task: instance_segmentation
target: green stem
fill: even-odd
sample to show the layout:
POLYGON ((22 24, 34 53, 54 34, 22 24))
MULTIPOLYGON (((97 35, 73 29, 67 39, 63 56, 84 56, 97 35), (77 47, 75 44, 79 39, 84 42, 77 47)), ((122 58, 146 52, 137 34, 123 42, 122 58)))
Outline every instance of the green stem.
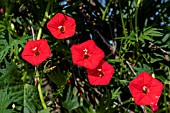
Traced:
POLYGON ((42 32, 42 28, 40 28, 38 32, 37 39, 38 41, 40 39, 42 32))
MULTIPOLYGON (((108 98, 112 98, 110 92, 108 88, 106 86, 106 90, 107 96, 108 98)), ((112 103, 111 99, 108 99, 107 103, 111 104, 112 103)), ((109 110, 108 112, 111 112, 111 106, 109 105, 108 111, 109 110)))
POLYGON ((122 12, 121 7, 121 5, 119 1, 120 11, 121 21, 122 23, 123 33, 125 37, 127 36, 126 31, 125 25, 122 12))
MULTIPOLYGON (((121 5, 119 1, 120 15, 121 16, 121 23, 122 23, 123 32, 126 41, 127 40, 126 36, 127 37, 126 28, 125 28, 125 23, 123 18, 123 14, 122 14, 121 5)), ((120 49, 124 48, 122 47, 123 46, 123 40, 124 40, 124 38, 121 38, 120 49)), ((122 56, 121 58, 123 58, 124 55, 121 55, 122 52, 122 50, 119 51, 119 56, 122 56)), ((126 45, 125 46, 126 46, 126 45)), ((125 48, 125 47, 124 47, 125 48)), ((122 62, 123 62, 123 61, 122 62)))
POLYGON ((27 76, 27 72, 25 71, 24 70, 23 77, 21 78, 23 81, 23 83, 26 83, 27 76))
MULTIPOLYGON (((167 103, 166 90, 166 80, 164 83, 164 87, 163 91, 164 95, 164 103, 167 103)), ((165 111, 167 112, 164 113, 170 113, 168 111, 170 111, 170 110, 168 110, 168 105, 165 104, 165 109, 166 107, 165 111)), ((168 70, 169 74, 168 79, 170 76, 170 68, 168 66, 168 70)), ((170 84, 168 84, 169 90, 170 93, 170 84)))
POLYGON ((42 82, 42 80, 39 74, 38 70, 36 70, 36 76, 38 79, 38 89, 39 95, 41 102, 42 105, 45 110, 47 107, 45 102, 44 99, 42 92, 41 86, 42 82))
POLYGON ((135 14, 135 30, 137 34, 137 29, 138 25, 137 24, 138 14, 139 6, 141 2, 141 0, 138 0, 137 3, 135 14))
POLYGON ((11 7, 8 1, 6 0, 5 3, 5 21, 9 20, 8 19, 11 8, 11 7))
MULTIPOLYGON (((136 48, 134 48, 134 51, 137 51, 135 53, 137 52, 138 57, 139 55, 139 51, 138 53, 139 49, 139 45, 138 41, 139 43, 138 30, 138 20, 137 22, 138 18, 138 14, 139 6, 141 2, 141 0, 138 0, 137 2, 135 14, 135 26, 136 38, 136 42, 138 43, 135 44, 136 48), (137 50, 135 50, 135 49, 136 49, 137 50)), ((136 54, 134 54, 133 53, 133 58, 134 58, 136 54)))
MULTIPOLYGON (((164 82, 164 87, 163 91, 164 95, 164 102, 167 103, 166 94, 166 87, 165 89, 166 84, 164 82)), ((168 113, 168 107, 165 103, 165 107, 166 109, 165 108, 166 113, 168 113)))
POLYGON ((44 27, 44 25, 47 20, 49 16, 48 14, 51 2, 48 2, 44 16, 42 22, 41 21, 40 26, 41 26, 38 32, 37 39, 38 41, 40 39, 42 32, 42 27, 44 27))
POLYGON ((108 3, 102 16, 102 20, 104 20, 107 12, 108 12, 108 10, 112 1, 113 0, 109 0, 109 3, 108 3))

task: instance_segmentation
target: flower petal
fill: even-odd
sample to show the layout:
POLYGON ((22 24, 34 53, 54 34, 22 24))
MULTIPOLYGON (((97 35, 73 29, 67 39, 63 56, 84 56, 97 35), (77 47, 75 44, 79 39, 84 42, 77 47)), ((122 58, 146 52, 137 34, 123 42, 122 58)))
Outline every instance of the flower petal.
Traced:
POLYGON ((22 58, 33 65, 36 66, 40 64, 45 60, 50 57, 51 53, 50 47, 49 46, 46 40, 45 39, 41 39, 39 40, 31 41, 31 40, 27 42, 25 46, 24 45, 24 49, 21 55, 22 58), (41 53, 37 56, 36 57, 34 50, 36 46, 37 50, 41 53))
POLYGON ((75 33, 76 28, 76 24, 74 19, 66 15, 61 13, 57 13, 47 24, 47 27, 53 36, 58 39, 63 39, 73 36, 75 33), (65 27, 65 31, 63 32, 60 31, 58 27, 60 26, 64 26, 65 27))
POLYGON ((99 63, 103 58, 104 56, 104 52, 98 47, 97 46, 93 40, 89 40, 80 44, 76 44, 72 45, 71 49, 72 55, 72 59, 74 64, 76 64, 80 66, 82 66, 86 68, 92 69, 96 68, 99 63), (87 59, 84 58, 84 51, 86 48, 90 57, 87 59))
POLYGON ((156 79, 151 76, 146 72, 143 72, 141 73, 134 79, 129 83, 129 88, 132 95, 136 104, 141 105, 150 105, 154 103, 154 104, 158 104, 157 103, 161 94, 163 88, 163 84, 156 79), (143 87, 147 87, 148 88, 148 92, 147 94, 143 93, 143 87))
POLYGON ((114 69, 110 64, 103 60, 102 59, 98 66, 94 69, 87 69, 88 79, 90 84, 93 85, 108 85, 111 79, 114 72, 114 69), (98 71, 96 70, 101 69, 103 74, 103 76, 99 76, 98 74, 98 71))

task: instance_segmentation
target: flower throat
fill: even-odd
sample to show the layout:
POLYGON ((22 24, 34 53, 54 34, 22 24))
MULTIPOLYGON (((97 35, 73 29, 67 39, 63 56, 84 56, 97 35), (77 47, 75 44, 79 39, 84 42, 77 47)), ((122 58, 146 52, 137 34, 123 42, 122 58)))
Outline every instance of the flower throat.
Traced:
POLYGON ((86 48, 82 51, 84 51, 84 57, 83 55, 84 59, 88 59, 90 57, 88 53, 87 52, 88 50, 86 48))
POLYGON ((65 31, 65 27, 64 26, 60 26, 57 28, 61 31, 60 32, 64 33, 65 31))
POLYGON ((36 56, 40 55, 40 53, 37 49, 37 47, 36 47, 32 49, 34 52, 35 57, 36 56))
POLYGON ((145 85, 142 90, 142 91, 144 94, 148 94, 149 92, 149 87, 148 89, 145 85))

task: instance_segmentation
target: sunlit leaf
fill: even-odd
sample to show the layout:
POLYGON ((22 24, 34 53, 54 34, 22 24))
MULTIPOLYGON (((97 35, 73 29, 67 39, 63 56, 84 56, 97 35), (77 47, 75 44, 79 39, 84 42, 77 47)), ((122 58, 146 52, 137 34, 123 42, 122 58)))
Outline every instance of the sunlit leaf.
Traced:
POLYGON ((162 42, 166 42, 169 38, 170 40, 170 33, 166 34, 162 39, 162 42))
POLYGON ((110 99, 116 99, 121 93, 122 92, 118 90, 120 90, 120 87, 115 90, 111 90, 112 98, 110 99))

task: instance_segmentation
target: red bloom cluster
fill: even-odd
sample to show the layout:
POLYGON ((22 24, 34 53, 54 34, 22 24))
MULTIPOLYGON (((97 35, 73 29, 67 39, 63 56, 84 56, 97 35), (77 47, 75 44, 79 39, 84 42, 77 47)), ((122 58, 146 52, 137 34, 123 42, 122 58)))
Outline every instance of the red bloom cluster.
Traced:
POLYGON ((89 40, 85 42, 80 44, 74 44, 71 48, 72 53, 72 57, 73 63, 78 64, 76 65, 81 66, 87 68, 88 78, 91 85, 105 85, 109 84, 109 83, 114 72, 114 68, 109 64, 106 61, 102 60, 104 57, 104 52, 98 47, 97 46, 93 40, 89 40))
MULTIPOLYGON (((35 66, 39 65, 40 64, 45 60, 50 57, 51 53, 50 47, 45 39, 40 39, 42 40, 28 41, 26 44, 22 53, 22 58, 26 60, 28 62, 35 66)), ((60 13, 58 13, 47 23, 47 27, 51 33, 54 37, 60 39, 64 39, 73 36, 75 33, 76 26, 75 21, 74 19, 64 14, 60 13)))
MULTIPOLYGON (((108 63, 106 61, 102 60, 104 57, 104 52, 97 46, 93 40, 89 40, 85 42, 80 44, 75 44, 71 46, 72 57, 73 63, 79 66, 86 68, 88 80, 91 85, 108 85, 111 79, 114 72, 114 68, 108 63)), ((151 106, 153 111, 157 110, 158 108, 157 103, 160 97, 163 87, 162 83, 160 82, 156 79, 152 77, 146 72, 141 72, 135 79, 131 81, 129 85, 130 91, 133 97, 136 104, 141 105, 149 105, 151 106)), ((51 53, 50 47, 45 39, 40 39, 42 40, 29 41, 27 42, 21 55, 23 59, 24 59, 33 65, 36 66, 40 64, 45 60, 50 57, 51 53)), ((64 14, 60 13, 58 13, 47 23, 47 27, 53 36, 58 39, 64 39, 73 36, 75 33, 76 27, 75 20, 72 18, 64 14)), ((70 82, 69 79, 68 82, 70 82)))
POLYGON ((58 39, 63 39, 73 36, 75 33, 76 28, 76 24, 74 19, 64 14, 60 13, 56 14, 47 24, 47 27, 53 36, 58 39))
POLYGON ((34 41, 30 40, 27 42, 21 55, 23 59, 24 59, 28 62, 35 66, 39 65, 40 64, 45 60, 50 57, 51 53, 50 47, 49 46, 46 40, 44 39, 39 39, 41 40, 36 40, 34 41))
POLYGON ((163 84, 156 79, 151 76, 146 72, 143 72, 139 74, 135 79, 131 81, 129 85, 130 91, 133 97, 136 104, 141 105, 150 105, 153 111, 156 111, 158 108, 157 103, 159 99, 162 92, 163 86, 163 84))

